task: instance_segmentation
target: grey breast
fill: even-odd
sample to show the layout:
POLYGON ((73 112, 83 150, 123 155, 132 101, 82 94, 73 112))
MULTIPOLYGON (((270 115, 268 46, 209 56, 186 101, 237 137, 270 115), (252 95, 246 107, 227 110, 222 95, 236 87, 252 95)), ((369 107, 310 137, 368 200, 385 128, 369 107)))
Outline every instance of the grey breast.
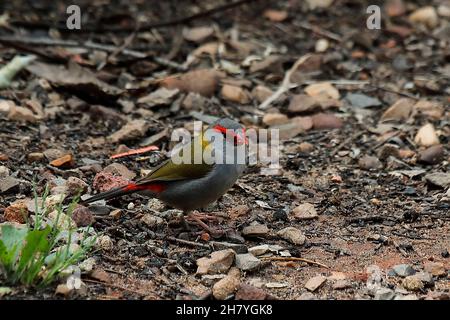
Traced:
POLYGON ((173 207, 186 211, 202 208, 215 201, 223 195, 236 181, 245 168, 245 165, 228 164, 216 164, 212 170, 204 177, 197 179, 178 181, 169 182, 167 189, 162 192, 159 196, 160 199, 173 207))

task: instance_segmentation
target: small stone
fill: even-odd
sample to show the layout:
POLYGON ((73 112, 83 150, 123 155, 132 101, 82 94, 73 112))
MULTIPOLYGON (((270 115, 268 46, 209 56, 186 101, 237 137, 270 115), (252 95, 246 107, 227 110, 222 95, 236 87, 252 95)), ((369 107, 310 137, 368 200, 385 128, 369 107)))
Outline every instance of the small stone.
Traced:
POLYGON ((215 251, 216 250, 221 250, 230 249, 234 250, 237 254, 240 253, 246 253, 248 252, 248 248, 243 244, 239 243, 223 242, 211 241, 209 243, 215 251))
POLYGON ((14 202, 4 210, 4 214, 3 215, 6 221, 12 222, 16 222, 22 224, 26 223, 27 219, 28 219, 29 213, 27 206, 28 200, 26 199, 21 199, 23 200, 18 200, 14 202))
POLYGON ((305 292, 300 295, 299 300, 317 300, 316 296, 310 292, 305 292))
POLYGON ((42 161, 45 157, 44 153, 38 152, 32 152, 34 153, 29 153, 27 156, 27 160, 30 162, 37 162, 42 161))
POLYGON ((161 212, 165 208, 165 204, 161 201, 159 199, 153 198, 148 200, 147 206, 148 208, 157 212, 161 212))
POLYGON ((376 157, 366 155, 359 159, 358 164, 361 169, 366 170, 377 169, 381 169, 383 165, 382 164, 380 160, 376 157))
POLYGON ((409 294, 407 295, 396 295, 394 299, 395 300, 418 300, 418 297, 414 294, 409 294))
POLYGON ((235 295, 235 299, 238 300, 264 300, 268 298, 268 295, 264 290, 248 284, 241 284, 235 295))
POLYGON ((253 254, 255 256, 259 256, 264 254, 269 251, 269 245, 265 244, 263 245, 255 246, 248 249, 249 253, 253 254))
POLYGON ((436 145, 440 143, 439 139, 433 125, 429 123, 421 127, 417 133, 414 140, 416 144, 427 147, 430 146, 436 145))
POLYGON ((114 244, 111 238, 107 235, 102 235, 97 238, 97 243, 98 247, 105 251, 109 251, 113 249, 114 245, 114 244))
POLYGON ((286 115, 279 113, 268 113, 266 114, 265 114, 262 121, 264 121, 262 122, 268 126, 287 124, 289 121, 288 117, 286 115))
POLYGON ((253 89, 251 93, 254 98, 260 103, 262 103, 263 102, 273 94, 273 92, 270 88, 260 85, 258 85, 253 89))
POLYGON ((269 231, 268 227, 265 225, 257 223, 255 223, 246 227, 242 230, 242 234, 245 236, 250 237, 263 237, 267 235, 269 231))
POLYGON ((413 276, 407 276, 407 277, 403 279, 402 284, 403 287, 408 290, 413 291, 418 291, 422 289, 423 289, 424 285, 422 281, 417 277, 415 275, 413 276))
POLYGON ((111 280, 109 275, 105 270, 101 269, 96 269, 92 271, 89 276, 94 279, 100 281, 100 282, 109 283, 110 281, 111 280))
POLYGON ((0 166, 0 178, 4 178, 9 176, 10 174, 10 170, 5 166, 0 166))
POLYGON ((69 153, 66 151, 54 148, 51 148, 46 150, 43 153, 46 158, 50 161, 60 158, 69 153))
POLYGON ((273 22, 281 22, 285 20, 288 16, 288 11, 270 9, 266 9, 263 14, 263 16, 273 22))
POLYGON ((381 147, 378 153, 378 155, 379 159, 384 160, 388 159, 389 157, 400 158, 399 149, 396 145, 387 143, 388 144, 384 144, 382 148, 381 147))
POLYGON ((245 205, 239 205, 235 206, 230 209, 229 214, 230 218, 235 219, 242 216, 246 215, 250 210, 249 206, 245 205))
POLYGON ((333 289, 338 290, 342 290, 347 289, 352 287, 351 282, 347 280, 343 279, 344 280, 338 280, 332 285, 333 289))
POLYGON ((293 227, 288 227, 278 231, 277 234, 279 237, 287 241, 296 245, 301 245, 305 243, 306 239, 306 238, 302 232, 298 229, 293 227))
POLYGON ((122 216, 122 210, 120 209, 116 209, 112 211, 109 213, 109 217, 110 216, 117 220, 122 216))
POLYGON ((126 124, 120 129, 112 134, 108 138, 112 143, 116 143, 135 139, 144 136, 148 128, 148 123, 144 120, 132 120, 126 124))
POLYGON ((327 278, 321 275, 319 275, 312 278, 311 278, 306 282, 305 287, 308 290, 312 292, 316 291, 319 287, 320 287, 326 282, 327 278))
POLYGON ((425 180, 429 183, 436 186, 443 188, 449 187, 450 185, 450 173, 438 172, 434 172, 436 173, 431 173, 424 176, 425 180))
POLYGON ((329 41, 326 39, 322 38, 317 41, 315 45, 315 51, 319 53, 325 52, 328 49, 329 45, 329 41))
POLYGON ((397 275, 403 277, 414 275, 416 273, 415 271, 410 265, 406 264, 400 264, 392 267, 392 268, 397 275))
POLYGON ((303 142, 298 145, 298 151, 304 153, 309 153, 313 151, 314 149, 314 145, 308 142, 303 142))
POLYGON ((354 93, 350 93, 346 95, 345 99, 350 103, 352 107, 360 108, 364 108, 375 107, 382 105, 381 101, 377 98, 375 98, 368 96, 364 94, 354 93))
POLYGON ((295 218, 299 220, 309 220, 317 218, 318 216, 317 212, 313 204, 308 203, 304 203, 294 208, 292 212, 295 218))
POLYGON ((245 253, 247 254, 237 254, 236 257, 236 265, 240 270, 245 271, 252 271, 258 269, 261 265, 261 261, 250 253, 245 253))
POLYGON ((424 263, 424 270, 434 276, 438 276, 437 277, 446 275, 447 272, 446 271, 444 264, 441 262, 434 262, 428 261, 424 263))
POLYGON ((232 249, 223 250, 212 252, 209 257, 203 257, 197 260, 197 274, 203 275, 206 274, 211 274, 224 273, 228 271, 234 261, 235 253, 232 249))
POLYGON ((136 173, 130 170, 125 166, 119 163, 113 163, 105 167, 103 171, 106 172, 112 173, 113 175, 122 177, 126 179, 131 180, 136 177, 136 173))
POLYGON ((0 193, 12 192, 19 189, 20 185, 20 180, 10 176, 8 176, 4 178, 0 178, 0 193))
POLYGON ((83 261, 78 265, 81 271, 87 273, 88 273, 92 271, 96 263, 96 262, 95 258, 91 257, 83 261))
POLYGON ((434 7, 430 6, 426 6, 421 8, 420 8, 415 11, 409 16, 409 20, 413 23, 417 23, 422 24, 428 27, 429 28, 433 28, 437 26, 439 22, 439 18, 436 11, 434 7))
POLYGON ((247 104, 250 102, 250 98, 249 93, 240 87, 226 84, 222 87, 221 94, 221 96, 225 99, 230 101, 242 104, 247 104))
POLYGON ((327 113, 320 113, 316 114, 311 117, 313 122, 313 128, 318 130, 327 129, 338 129, 342 127, 343 125, 343 121, 339 118, 333 114, 327 113))
POLYGON ((61 212, 56 211, 58 210, 52 210, 48 215, 49 220, 54 224, 57 222, 56 227, 61 230, 66 230, 73 229, 75 226, 75 222, 67 215, 61 212))
POLYGON ((147 225, 150 229, 159 227, 160 226, 164 224, 164 220, 161 218, 160 217, 149 214, 144 214, 140 220, 142 222, 147 225))
POLYGON ((213 296, 218 300, 224 300, 235 292, 239 286, 240 280, 240 270, 234 267, 229 271, 227 276, 215 283, 212 289, 213 296))
POLYGON ((388 288, 380 288, 375 292, 375 296, 374 299, 377 300, 391 300, 393 299, 395 295, 394 291, 388 288))
POLYGON ((393 104, 385 111, 381 117, 380 122, 390 121, 405 121, 409 119, 412 113, 415 102, 414 100, 407 98, 401 98, 393 104))
POLYGON ((88 184, 86 183, 82 180, 76 177, 69 177, 66 182, 66 186, 68 194, 73 196, 80 195, 84 193, 88 190, 88 184))
POLYGON ((101 171, 95 175, 93 183, 93 187, 94 189, 100 191, 98 192, 103 192, 108 191, 114 188, 123 186, 128 184, 129 180, 121 176, 116 176, 109 172, 101 171))
POLYGON ((325 96, 332 99, 339 99, 340 97, 339 91, 330 83, 328 82, 321 82, 313 84, 307 86, 304 90, 306 94, 313 97, 320 96, 325 96))
POLYGON ((440 144, 438 145, 432 146, 420 152, 419 151, 418 160, 419 162, 427 164, 436 164, 440 163, 443 159, 444 155, 444 150, 443 146, 440 144))
POLYGON ((78 227, 83 227, 88 226, 94 223, 95 221, 91 211, 87 208, 83 206, 79 205, 72 213, 72 219, 78 227))
POLYGON ((288 108, 288 111, 294 113, 311 112, 320 109, 320 104, 317 99, 308 95, 304 94, 296 94, 298 95, 294 95, 290 101, 288 108))
POLYGON ((431 274, 427 272, 423 272, 423 271, 415 274, 416 277, 420 280, 426 285, 431 286, 435 283, 434 282, 433 278, 431 274))
POLYGON ((62 295, 66 297, 73 291, 73 288, 69 288, 66 284, 59 284, 56 289, 55 291, 55 295, 56 294, 62 295))
POLYGON ((188 28, 184 28, 183 31, 183 36, 186 40, 198 43, 202 42, 212 35, 213 35, 214 31, 214 28, 210 26, 199 26, 201 27, 188 28))

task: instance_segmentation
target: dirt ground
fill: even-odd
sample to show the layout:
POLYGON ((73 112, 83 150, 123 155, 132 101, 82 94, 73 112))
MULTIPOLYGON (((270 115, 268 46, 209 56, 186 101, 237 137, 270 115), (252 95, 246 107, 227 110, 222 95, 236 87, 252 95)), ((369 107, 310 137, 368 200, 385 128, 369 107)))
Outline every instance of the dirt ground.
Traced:
POLYGON ((55 293, 58 283, 40 290, 17 287, 6 299, 270 299, 449 299, 450 295, 450 38, 450 1, 329 1, 247 1, 238 6, 209 12, 211 8, 223 6, 227 1, 77 1, 82 11, 81 30, 67 30, 64 2, 42 1, 6 1, 0 7, 0 67, 19 54, 32 54, 38 57, 15 77, 11 87, 0 90, 0 222, 9 220, 6 211, 16 200, 32 198, 33 180, 40 194, 49 183, 52 194, 70 193, 69 178, 91 195, 115 183, 143 175, 165 159, 173 146, 169 137, 175 128, 191 128, 194 120, 209 120, 208 116, 234 118, 250 128, 274 128, 280 130, 280 167, 269 170, 263 165, 252 166, 219 201, 199 211, 215 217, 207 224, 226 232, 217 238, 194 225, 191 232, 181 231, 173 210, 160 202, 134 194, 89 208, 93 227, 102 239, 90 256, 96 260, 93 269, 82 273, 82 289, 55 293), (215 251, 231 248, 241 254, 249 249, 257 257, 256 267, 238 266, 237 281, 234 271, 203 275, 197 273, 197 261, 215 251), (366 8, 372 3, 381 6, 381 29, 368 30, 366 8), (160 149, 111 159, 112 155, 153 145, 160 149), (279 231, 291 226, 295 228, 295 239, 283 237, 279 231), (232 289, 221 295, 216 282, 231 283, 232 289), (273 96, 288 79, 290 85, 277 97, 273 96), (269 244, 259 256, 252 247, 269 244))

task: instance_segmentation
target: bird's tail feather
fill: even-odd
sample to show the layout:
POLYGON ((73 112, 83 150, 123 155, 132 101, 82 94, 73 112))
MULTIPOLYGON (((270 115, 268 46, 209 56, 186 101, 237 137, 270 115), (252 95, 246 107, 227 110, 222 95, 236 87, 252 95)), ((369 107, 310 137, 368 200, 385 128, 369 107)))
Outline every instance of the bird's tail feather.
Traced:
POLYGON ((118 197, 135 192, 136 190, 133 188, 128 187, 130 186, 125 186, 121 187, 118 187, 102 193, 100 193, 89 198, 81 202, 80 204, 88 204, 96 201, 103 200, 108 200, 113 198, 118 197))

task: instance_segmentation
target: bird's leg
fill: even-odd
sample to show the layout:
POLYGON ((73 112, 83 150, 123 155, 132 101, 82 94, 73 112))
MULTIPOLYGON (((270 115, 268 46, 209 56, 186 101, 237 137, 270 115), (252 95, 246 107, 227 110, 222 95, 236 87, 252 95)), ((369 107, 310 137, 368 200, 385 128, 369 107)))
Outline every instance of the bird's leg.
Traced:
POLYGON ((183 229, 187 231, 191 231, 191 229, 185 218, 185 215, 189 215, 191 213, 187 212, 182 212, 182 214, 180 216, 180 223, 183 229))
POLYGON ((224 231, 213 228, 209 226, 204 222, 202 221, 202 217, 204 220, 206 216, 206 219, 211 219, 211 216, 210 216, 204 215, 197 213, 189 213, 186 218, 188 220, 192 221, 200 227, 209 233, 214 237, 221 237, 224 233, 224 231))

